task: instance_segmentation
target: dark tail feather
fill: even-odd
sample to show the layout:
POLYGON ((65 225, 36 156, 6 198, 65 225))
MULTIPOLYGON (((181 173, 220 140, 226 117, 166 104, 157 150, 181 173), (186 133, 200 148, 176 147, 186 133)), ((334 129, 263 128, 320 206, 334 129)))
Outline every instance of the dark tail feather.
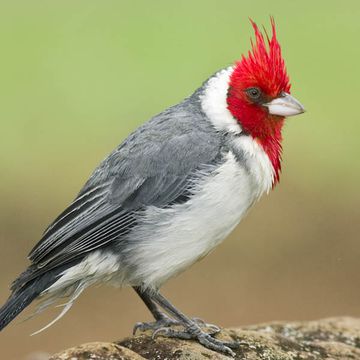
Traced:
POLYGON ((4 328, 23 310, 39 295, 39 291, 37 291, 31 286, 13 292, 7 301, 0 310, 0 332, 4 328))
POLYGON ((48 288, 59 279, 59 275, 66 269, 76 264, 79 260, 72 262, 48 271, 28 281, 27 280, 36 268, 31 266, 24 272, 23 272, 13 284, 11 288, 13 291, 5 304, 0 309, 0 331, 3 329, 18 315, 36 298, 45 290, 48 288))

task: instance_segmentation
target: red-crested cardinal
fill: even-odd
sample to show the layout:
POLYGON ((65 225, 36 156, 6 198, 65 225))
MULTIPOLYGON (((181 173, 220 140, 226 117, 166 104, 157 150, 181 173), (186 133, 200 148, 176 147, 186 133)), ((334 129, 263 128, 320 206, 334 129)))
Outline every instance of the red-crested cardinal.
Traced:
POLYGON ((162 284, 205 256, 229 234, 258 199, 278 182, 281 168, 282 137, 281 133, 285 117, 303 113, 305 108, 290 94, 290 84, 272 18, 272 37, 263 35, 253 21, 255 40, 250 51, 233 65, 217 72, 189 97, 155 116, 129 136, 98 166, 73 202, 55 220, 47 229, 28 257, 32 264, 12 283, 12 293, 5 305, 0 309, 0 329, 2 329, 36 298, 40 300, 38 312, 66 295, 69 299, 62 312, 52 323, 64 314, 84 289, 93 284, 103 282, 133 287, 155 318, 155 323, 137 323, 134 329, 152 329, 153 334, 185 339, 195 339, 208 348, 231 355, 237 343, 220 341, 213 335, 220 330, 197 319, 191 319, 178 310, 158 292, 162 284))

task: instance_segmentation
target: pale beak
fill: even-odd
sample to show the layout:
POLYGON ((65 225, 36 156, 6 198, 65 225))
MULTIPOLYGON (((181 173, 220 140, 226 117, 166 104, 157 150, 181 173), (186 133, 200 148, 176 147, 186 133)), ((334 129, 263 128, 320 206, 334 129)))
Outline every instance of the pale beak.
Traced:
POLYGON ((264 104, 268 109, 269 113, 273 115, 284 116, 284 117, 297 115, 305 112, 303 105, 297 100, 289 94, 284 92, 281 96, 272 100, 271 102, 264 104))

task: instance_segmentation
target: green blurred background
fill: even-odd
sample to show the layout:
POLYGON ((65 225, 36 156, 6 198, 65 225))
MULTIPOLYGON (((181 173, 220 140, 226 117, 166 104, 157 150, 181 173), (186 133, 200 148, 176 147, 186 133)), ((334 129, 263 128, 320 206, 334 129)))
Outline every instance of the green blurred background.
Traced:
MULTIPOLYGON (((284 159, 281 183, 272 194, 261 201, 224 244, 203 261, 164 287, 164 293, 187 314, 202 317, 213 323, 230 326, 274 320, 303 320, 338 315, 360 316, 359 229, 360 121, 359 116, 360 72, 359 67, 360 3, 356 1, 250 1, 230 0, 142 1, 103 0, 19 1, 0 1, 0 111, 1 131, 0 152, 1 180, 0 185, 0 301, 6 301, 8 285, 27 265, 26 256, 47 224, 70 202, 97 163, 134 129, 153 115, 187 96, 215 71, 230 64, 249 49, 249 38, 253 35, 248 16, 269 28, 269 14, 274 16, 293 87, 292 92, 307 108, 307 114, 289 120, 284 131, 284 159)), ((28 335, 52 319, 57 312, 52 310, 21 325, 18 318, 0 335, 1 359, 43 359, 45 355, 83 342, 117 339, 129 335, 135 321, 151 319, 145 308, 130 289, 119 290, 103 287, 87 290, 64 319, 45 332, 32 338, 28 335)))

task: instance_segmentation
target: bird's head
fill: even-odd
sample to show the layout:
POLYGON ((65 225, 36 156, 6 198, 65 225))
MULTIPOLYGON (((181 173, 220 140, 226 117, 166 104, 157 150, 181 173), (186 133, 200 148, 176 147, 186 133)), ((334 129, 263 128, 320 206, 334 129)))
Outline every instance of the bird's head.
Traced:
POLYGON ((277 39, 274 19, 271 17, 272 34, 271 39, 265 31, 265 37, 254 22, 250 20, 255 32, 255 42, 252 42, 252 49, 236 63, 230 78, 227 99, 228 108, 231 113, 238 121, 245 132, 249 134, 262 145, 273 163, 277 177, 280 170, 281 144, 281 130, 285 117, 299 114, 304 112, 304 108, 295 98, 290 95, 290 83, 279 43, 277 39))

